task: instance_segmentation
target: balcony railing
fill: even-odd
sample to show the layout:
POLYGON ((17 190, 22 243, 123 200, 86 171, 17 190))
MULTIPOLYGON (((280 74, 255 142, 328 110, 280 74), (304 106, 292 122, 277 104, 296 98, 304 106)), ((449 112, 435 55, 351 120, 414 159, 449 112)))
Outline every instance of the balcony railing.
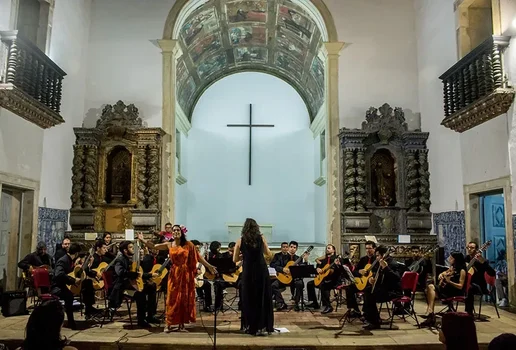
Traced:
POLYGON ((48 128, 64 122, 60 112, 63 78, 67 74, 35 45, 18 34, 18 31, 0 31, 0 106, 44 128, 48 128))
POLYGON ((503 51, 509 44, 510 37, 492 36, 464 57, 439 77, 443 83, 444 113, 445 117, 441 124, 458 132, 462 132, 504 113, 506 113, 514 98, 514 90, 508 87, 503 65, 503 51))

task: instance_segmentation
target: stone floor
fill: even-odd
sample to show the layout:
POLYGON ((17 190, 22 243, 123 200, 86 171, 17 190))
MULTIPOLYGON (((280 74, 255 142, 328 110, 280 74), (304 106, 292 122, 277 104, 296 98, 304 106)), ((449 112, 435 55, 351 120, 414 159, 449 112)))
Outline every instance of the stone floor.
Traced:
MULTIPOLYGON (((400 319, 396 320, 391 331, 386 324, 381 330, 363 331, 359 320, 341 327, 339 320, 345 310, 339 308, 338 312, 322 315, 318 312, 303 312, 287 311, 275 313, 275 327, 289 330, 285 333, 277 333, 264 337, 254 337, 239 333, 240 324, 239 315, 231 309, 217 315, 216 348, 223 349, 389 349, 445 349, 439 342, 436 330, 418 329, 415 325, 415 321, 410 319, 406 322, 400 319)), ((163 325, 147 330, 131 329, 128 323, 127 313, 113 323, 107 323, 101 328, 95 323, 86 321, 77 314, 79 330, 75 331, 63 328, 63 334, 79 349, 163 349, 172 347, 176 349, 213 349, 214 335, 213 329, 214 318, 212 314, 200 313, 196 324, 188 328, 188 333, 163 333, 163 325)), ((516 333, 516 315, 500 309, 500 319, 497 318, 494 308, 490 306, 483 306, 482 311, 485 319, 476 323, 479 342, 482 344, 481 349, 485 349, 492 338, 504 332, 516 333)), ((24 329, 28 316, 18 316, 6 318, 0 317, 0 343, 4 343, 12 349, 19 345, 24 336, 24 329)), ((416 301, 416 311, 423 313, 425 309, 424 301, 416 301)), ((388 318, 387 313, 383 312, 381 317, 388 318)))

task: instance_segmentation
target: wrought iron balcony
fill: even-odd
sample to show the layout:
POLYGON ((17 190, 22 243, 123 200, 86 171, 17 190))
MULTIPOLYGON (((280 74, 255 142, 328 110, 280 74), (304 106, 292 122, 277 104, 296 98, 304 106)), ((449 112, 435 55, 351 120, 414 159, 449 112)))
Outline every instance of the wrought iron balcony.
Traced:
POLYGON ((60 109, 62 93, 62 82, 66 73, 35 45, 19 35, 17 31, 0 31, 0 106, 43 128, 48 128, 65 122, 60 113, 60 109))
POLYGON ((463 132, 507 112, 514 99, 514 89, 508 86, 503 65, 503 51, 509 44, 510 37, 492 36, 464 57, 439 77, 443 83, 444 111, 445 117, 441 124, 457 132, 463 132))

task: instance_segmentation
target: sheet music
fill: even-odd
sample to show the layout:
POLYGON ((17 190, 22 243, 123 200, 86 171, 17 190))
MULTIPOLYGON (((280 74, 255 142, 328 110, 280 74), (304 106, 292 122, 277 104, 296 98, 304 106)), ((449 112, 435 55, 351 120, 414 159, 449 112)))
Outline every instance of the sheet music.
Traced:
POLYGON ((275 268, 273 268, 269 267, 268 269, 270 277, 271 276, 277 276, 277 274, 275 268))

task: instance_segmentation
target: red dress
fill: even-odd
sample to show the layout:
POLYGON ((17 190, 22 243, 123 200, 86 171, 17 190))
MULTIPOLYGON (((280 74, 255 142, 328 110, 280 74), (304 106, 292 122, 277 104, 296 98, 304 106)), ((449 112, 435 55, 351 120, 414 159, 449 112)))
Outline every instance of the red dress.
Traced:
POLYGON ((168 282, 167 304, 166 317, 166 322, 168 326, 175 325, 184 324, 196 321, 195 294, 195 282, 197 262, 197 252, 195 246, 188 240, 186 245, 182 247, 181 246, 169 248, 169 254, 171 265, 168 282))

